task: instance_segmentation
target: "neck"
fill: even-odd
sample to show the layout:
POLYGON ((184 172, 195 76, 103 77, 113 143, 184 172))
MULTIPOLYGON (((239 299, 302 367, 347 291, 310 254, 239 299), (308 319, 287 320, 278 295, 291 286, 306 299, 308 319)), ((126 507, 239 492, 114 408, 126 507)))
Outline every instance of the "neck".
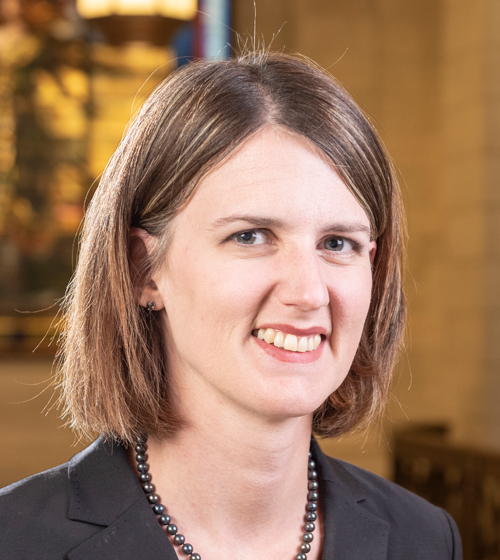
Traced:
POLYGON ((307 492, 307 460, 311 430, 312 417, 292 418, 278 423, 255 418, 253 422, 237 422, 234 417, 223 422, 218 421, 206 422, 207 416, 202 414, 203 421, 191 420, 174 438, 166 440, 150 440, 148 445, 149 463, 156 490, 179 529, 203 555, 208 560, 228 556, 234 542, 238 542, 239 558, 255 557, 256 535, 258 544, 273 543, 277 553, 293 553, 299 544, 303 530, 305 507, 307 492), (227 543, 228 550, 222 550, 227 543))
MULTIPOLYGON (((172 439, 158 441, 152 440, 149 444, 149 453, 152 472, 160 468, 155 477, 159 484, 164 472, 168 481, 172 480, 173 471, 177 470, 184 483, 187 479, 191 488, 198 487, 202 492, 195 491, 198 505, 211 488, 215 492, 221 490, 218 500, 222 508, 233 510, 232 515, 246 515, 253 518, 252 497, 256 500, 256 509, 263 515, 262 494, 276 499, 279 504, 283 499, 283 491, 289 483, 293 486, 299 480, 306 481, 307 462, 311 433, 311 419, 299 418, 279 426, 260 426, 260 431, 254 426, 239 426, 234 422, 225 429, 213 426, 207 422, 183 429, 172 439), (233 497, 241 493, 245 494, 245 508, 240 514, 236 511, 242 505, 233 497)), ((207 501, 213 513, 214 503, 210 497, 207 501)))

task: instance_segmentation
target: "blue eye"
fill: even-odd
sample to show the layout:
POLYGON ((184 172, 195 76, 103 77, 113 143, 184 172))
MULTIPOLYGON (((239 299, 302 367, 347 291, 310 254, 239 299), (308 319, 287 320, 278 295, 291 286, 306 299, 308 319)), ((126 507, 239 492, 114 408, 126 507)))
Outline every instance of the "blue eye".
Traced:
POLYGON ((224 240, 224 243, 231 243, 234 245, 238 246, 246 245, 244 246, 264 245, 270 243, 270 238, 268 232, 264 230, 256 229, 248 229, 250 230, 245 230, 234 233, 224 240))
POLYGON ((225 240, 234 242, 238 245, 263 245, 269 242, 269 237, 266 232, 258 229, 245 229, 245 230, 234 233, 225 240))
POLYGON ((239 243, 246 244, 251 244, 255 243, 256 237, 256 232, 254 231, 246 231, 235 234, 235 238, 239 243))
POLYGON ((325 240, 324 245, 325 249, 329 251, 343 253, 349 253, 353 251, 357 252, 361 252, 361 246, 354 241, 339 237, 332 237, 325 240))
POLYGON ((330 238, 325 241, 325 248, 329 250, 339 252, 343 250, 345 245, 345 240, 344 240, 340 238, 330 238))

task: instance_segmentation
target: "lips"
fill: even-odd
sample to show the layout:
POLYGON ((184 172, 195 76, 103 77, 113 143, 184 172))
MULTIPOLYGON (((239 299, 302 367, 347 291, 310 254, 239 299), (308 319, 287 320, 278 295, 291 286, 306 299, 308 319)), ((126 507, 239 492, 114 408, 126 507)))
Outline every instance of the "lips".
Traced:
POLYGON ((307 352, 311 352, 317 349, 321 342, 321 336, 319 333, 303 336, 298 336, 294 334, 280 330, 271 328, 262 328, 253 331, 253 335, 271 345, 271 344, 278 348, 282 348, 291 352, 299 352, 303 353, 307 352))
POLYGON ((308 364, 313 363, 320 359, 325 349, 326 330, 319 327, 315 327, 308 329, 298 329, 288 325, 282 325, 275 324, 271 325, 264 325, 259 329, 252 331, 253 339, 262 350, 266 354, 279 361, 292 364, 308 364), (285 340, 288 346, 292 348, 291 350, 285 349, 285 340), (283 347, 278 346, 281 342, 282 339, 283 347), (312 347, 312 350, 307 349, 312 347))

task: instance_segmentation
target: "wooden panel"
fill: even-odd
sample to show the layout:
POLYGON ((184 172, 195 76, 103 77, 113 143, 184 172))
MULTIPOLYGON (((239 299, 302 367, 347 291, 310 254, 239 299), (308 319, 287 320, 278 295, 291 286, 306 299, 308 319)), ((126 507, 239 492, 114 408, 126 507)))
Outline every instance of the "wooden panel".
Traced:
POLYGON ((434 428, 405 430, 394 437, 394 478, 397 483, 421 496, 450 513, 458 524, 462 536, 464 551, 464 560, 500 560, 500 453, 479 448, 459 445, 448 442, 446 438, 446 430, 434 428))

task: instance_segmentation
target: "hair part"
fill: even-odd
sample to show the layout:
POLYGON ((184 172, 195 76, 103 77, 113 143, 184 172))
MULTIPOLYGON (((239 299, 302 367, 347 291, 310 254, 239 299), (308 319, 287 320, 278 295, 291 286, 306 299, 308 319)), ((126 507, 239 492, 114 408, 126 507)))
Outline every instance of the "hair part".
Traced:
POLYGON ((392 165, 373 127, 345 90, 323 70, 303 57, 258 51, 227 61, 201 61, 185 65, 167 77, 147 100, 131 124, 106 169, 85 216, 78 264, 63 305, 65 327, 60 339, 57 382, 62 392, 63 414, 81 437, 92 437, 98 434, 130 443, 138 433, 161 438, 172 436, 182 423, 171 400, 164 333, 159 315, 147 311, 137 303, 141 286, 166 259, 171 221, 189 199, 201 179, 253 134, 267 125, 280 126, 310 140, 326 155, 367 214, 378 247, 374 265, 372 299, 358 351, 348 375, 339 389, 314 413, 313 430, 320 436, 336 436, 379 418, 387 399, 392 371, 401 342, 405 313, 402 279, 404 244, 404 220, 399 188, 392 165), (130 226, 144 229, 159 241, 154 252, 136 269, 130 257, 130 226))

